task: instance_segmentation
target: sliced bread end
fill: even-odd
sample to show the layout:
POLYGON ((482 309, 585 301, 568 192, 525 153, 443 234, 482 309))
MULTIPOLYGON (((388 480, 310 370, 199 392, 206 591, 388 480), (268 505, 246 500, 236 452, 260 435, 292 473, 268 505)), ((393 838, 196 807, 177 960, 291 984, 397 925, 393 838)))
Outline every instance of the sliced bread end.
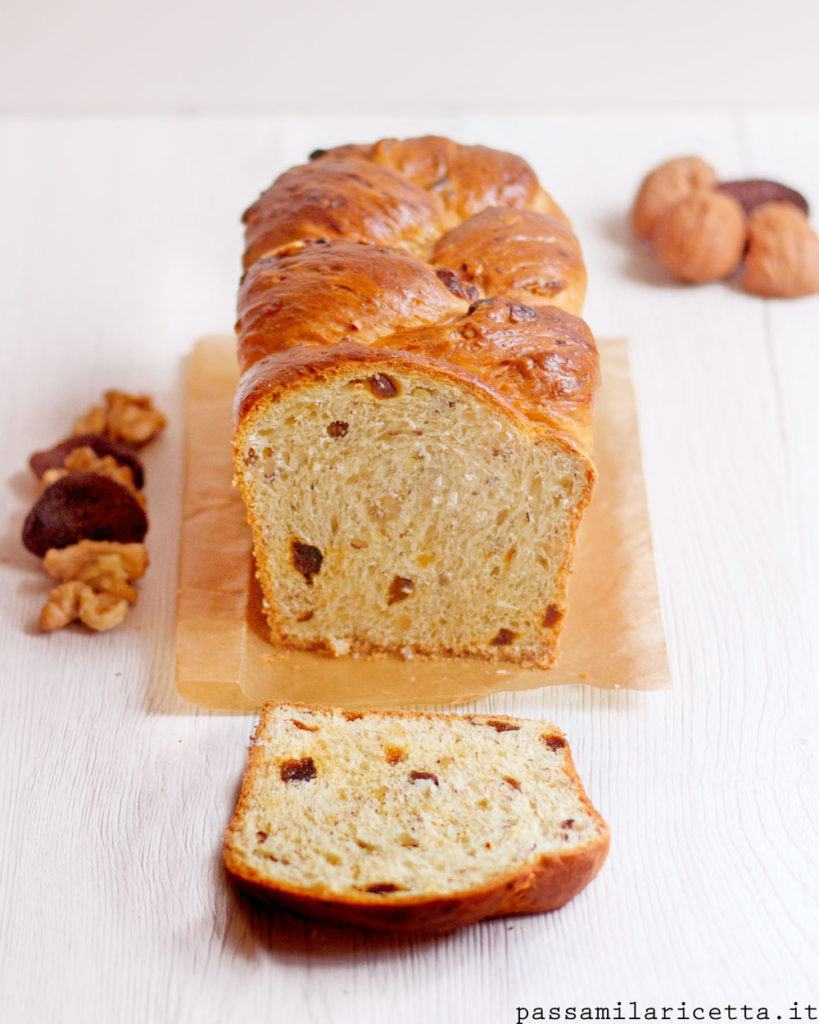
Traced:
POLYGON ((570 900, 596 875, 608 852, 609 829, 588 799, 577 776, 565 738, 551 723, 499 716, 439 714, 391 711, 363 712, 278 702, 264 707, 237 805, 226 835, 224 861, 228 871, 245 890, 305 916, 383 930, 443 932, 492 916, 553 910, 570 900))

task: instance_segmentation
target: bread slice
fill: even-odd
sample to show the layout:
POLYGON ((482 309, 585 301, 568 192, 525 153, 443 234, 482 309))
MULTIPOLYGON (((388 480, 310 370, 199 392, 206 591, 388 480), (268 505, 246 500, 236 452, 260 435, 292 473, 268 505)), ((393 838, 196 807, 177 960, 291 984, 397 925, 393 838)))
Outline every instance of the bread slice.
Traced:
POLYGON ((576 774, 564 736, 550 723, 506 717, 387 711, 356 712, 326 707, 278 703, 264 706, 238 802, 226 835, 224 864, 241 887, 306 916, 383 930, 444 932, 491 916, 555 910, 576 895, 598 873, 610 844, 607 826, 591 805, 576 774))
POLYGON ((569 434, 533 423, 497 390, 477 377, 412 352, 378 352, 349 345, 329 351, 317 348, 290 349, 279 384, 266 369, 265 390, 248 402, 235 439, 236 478, 253 528, 255 558, 274 644, 338 655, 383 652, 405 656, 460 655, 546 668, 555 658, 566 607, 566 589, 579 521, 591 495, 594 469, 586 453, 569 434))

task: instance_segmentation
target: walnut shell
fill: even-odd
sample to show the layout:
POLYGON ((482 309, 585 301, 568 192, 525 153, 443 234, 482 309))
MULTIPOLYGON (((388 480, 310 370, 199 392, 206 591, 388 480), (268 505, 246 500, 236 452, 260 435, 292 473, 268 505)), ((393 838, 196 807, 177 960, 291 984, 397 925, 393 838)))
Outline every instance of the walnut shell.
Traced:
POLYGON ((769 297, 793 298, 819 292, 819 239, 800 210, 788 202, 770 202, 757 207, 749 220, 749 238, 744 271, 740 282, 743 288, 758 295, 769 297))
POLYGON ((690 283, 702 283, 728 277, 740 263, 744 251, 747 231, 747 221, 741 205, 730 195, 715 191, 700 190, 694 192, 671 207, 660 220, 655 229, 653 239, 658 257, 677 278, 690 283))
POLYGON ((651 239, 659 221, 672 206, 695 190, 716 189, 718 182, 716 170, 699 157, 679 157, 666 162, 648 174, 641 184, 632 211, 632 228, 637 237, 651 239))

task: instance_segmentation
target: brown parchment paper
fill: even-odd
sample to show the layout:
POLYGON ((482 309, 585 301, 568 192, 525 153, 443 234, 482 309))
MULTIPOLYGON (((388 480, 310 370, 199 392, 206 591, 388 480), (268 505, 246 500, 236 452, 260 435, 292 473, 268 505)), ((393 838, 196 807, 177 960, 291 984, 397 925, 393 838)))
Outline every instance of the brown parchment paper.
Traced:
POLYGON ((524 669, 469 659, 333 658, 315 654, 279 651, 270 644, 261 611, 261 596, 252 571, 251 539, 242 503, 231 483, 232 402, 237 380, 234 337, 216 336, 198 341, 189 359, 186 390, 185 469, 179 576, 177 636, 177 691, 193 704, 228 710, 256 710, 265 700, 284 699, 359 707, 404 706, 461 702, 495 692, 579 682, 603 688, 653 689, 670 685, 641 465, 636 411, 624 339, 598 341, 604 382, 596 410, 594 454, 600 477, 581 529, 569 591, 569 606, 558 663, 549 670, 524 669))

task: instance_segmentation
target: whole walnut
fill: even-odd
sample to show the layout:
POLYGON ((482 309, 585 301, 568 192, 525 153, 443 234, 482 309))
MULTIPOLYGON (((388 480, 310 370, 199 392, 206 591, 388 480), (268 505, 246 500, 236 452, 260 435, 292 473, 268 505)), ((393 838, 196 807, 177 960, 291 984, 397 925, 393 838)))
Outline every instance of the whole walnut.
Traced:
POLYGON ((672 206, 695 190, 716 189, 718 182, 716 170, 699 157, 679 157, 668 161, 648 174, 640 186, 632 211, 632 228, 638 238, 651 239, 659 221, 672 206))
POLYGON ((723 279, 736 269, 742 258, 746 242, 747 220, 739 202, 727 193, 701 189, 693 192, 670 207, 657 223, 653 236, 656 253, 669 270, 678 278, 689 283, 701 283, 723 279))
POLYGON ((770 202, 756 207, 749 220, 748 243, 744 271, 740 281, 743 288, 760 296, 790 298, 811 294, 819 291, 819 238, 811 228, 804 213, 789 202, 770 202))

